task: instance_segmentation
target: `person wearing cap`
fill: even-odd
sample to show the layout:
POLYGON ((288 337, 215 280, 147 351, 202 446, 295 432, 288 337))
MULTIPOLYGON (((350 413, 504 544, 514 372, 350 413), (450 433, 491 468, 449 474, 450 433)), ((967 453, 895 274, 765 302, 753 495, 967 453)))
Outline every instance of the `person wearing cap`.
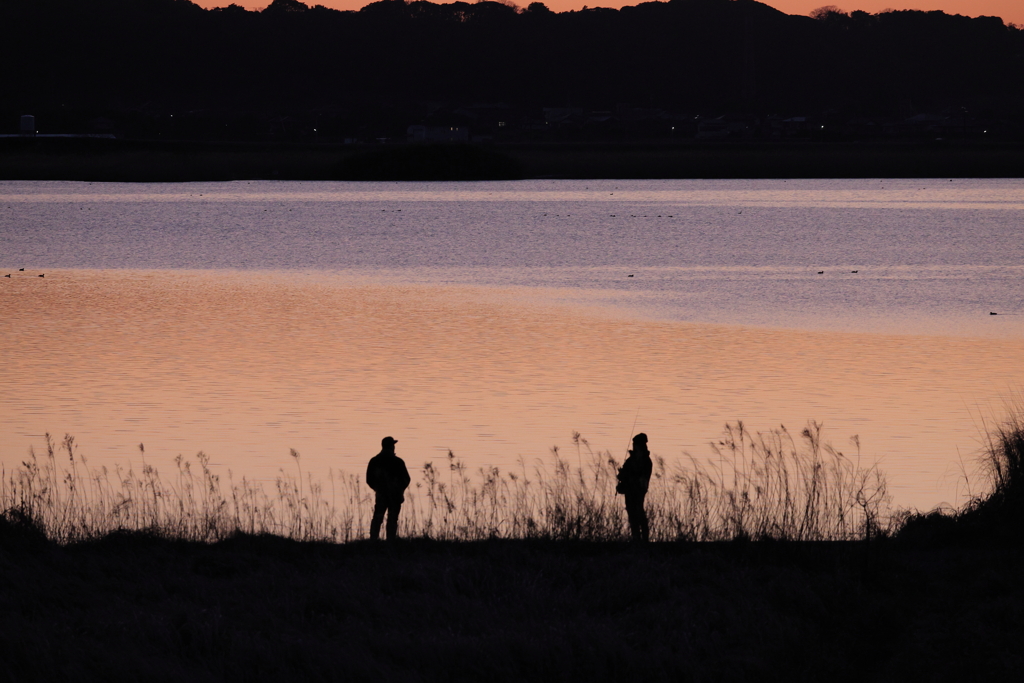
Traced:
POLYGON ((649 529, 647 517, 644 507, 644 502, 652 472, 652 462, 647 445, 647 434, 641 433, 632 438, 633 449, 629 450, 629 455, 618 472, 618 483, 615 491, 624 495, 626 509, 633 541, 644 542, 649 541, 649 529))
POLYGON ((385 512, 387 513, 386 537, 389 541, 397 538, 398 518, 404 498, 404 491, 409 486, 411 479, 404 461, 395 454, 396 439, 389 436, 383 439, 381 452, 369 460, 366 475, 366 482, 375 492, 375 505, 370 528, 370 537, 373 541, 378 539, 385 512))

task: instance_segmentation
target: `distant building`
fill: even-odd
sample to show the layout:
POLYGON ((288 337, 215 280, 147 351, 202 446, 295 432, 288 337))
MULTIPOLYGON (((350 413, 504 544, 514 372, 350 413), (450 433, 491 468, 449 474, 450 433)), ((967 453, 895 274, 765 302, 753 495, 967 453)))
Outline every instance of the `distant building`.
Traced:
POLYGON ((773 119, 771 122, 772 132, 772 136, 778 138, 794 138, 809 137, 814 128, 820 129, 820 125, 807 116, 795 116, 783 119, 773 119))
POLYGON ((697 139, 747 138, 752 136, 758 131, 759 123, 756 117, 741 115, 728 114, 714 118, 700 120, 697 127, 697 139))
POLYGON ((416 143, 464 143, 470 141, 470 132, 468 126, 440 126, 410 125, 407 130, 407 138, 409 142, 416 143))
POLYGON ((545 121, 551 125, 563 125, 578 124, 582 122, 584 111, 582 108, 563 107, 545 107, 543 110, 545 121))
POLYGON ((111 133, 93 133, 89 134, 73 133, 53 133, 39 134, 36 128, 36 119, 34 115, 21 115, 19 125, 19 132, 15 134, 1 133, 0 137, 5 139, 12 138, 25 138, 30 137, 40 139, 69 138, 116 139, 115 135, 111 133))

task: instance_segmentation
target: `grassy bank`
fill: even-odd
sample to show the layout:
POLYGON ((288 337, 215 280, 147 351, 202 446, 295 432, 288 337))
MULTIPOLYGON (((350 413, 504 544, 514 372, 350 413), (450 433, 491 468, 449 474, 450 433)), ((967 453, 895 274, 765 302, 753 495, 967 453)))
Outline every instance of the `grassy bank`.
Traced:
POLYGON ((950 542, 971 542, 980 540, 1024 546, 1024 400, 1019 396, 1007 409, 1007 418, 988 425, 981 462, 986 480, 984 490, 959 509, 934 511, 910 515, 901 524, 900 535, 906 539, 932 541, 939 539, 950 542))
MULTIPOLYGON (((169 476, 147 463, 141 470, 93 468, 68 435, 58 444, 47 435, 42 453, 32 449, 26 461, 4 473, 0 488, 0 509, 32 521, 47 538, 62 544, 98 538, 115 531, 144 531, 170 540, 217 541, 237 533, 278 535, 296 540, 346 542, 366 538, 373 505, 370 490, 357 475, 331 472, 326 481, 302 473, 301 455, 292 450, 293 474, 282 472, 271 488, 244 478, 236 480, 211 470, 208 457, 200 452, 193 462, 179 456, 169 476)), ((861 466, 859 453, 847 456, 823 440, 821 425, 812 422, 795 437, 784 428, 752 433, 741 423, 727 426, 708 459, 669 463, 657 456, 646 504, 654 541, 780 540, 799 541, 850 540, 886 534, 892 516, 884 478, 878 468, 861 466)), ((472 472, 450 452, 445 469, 428 462, 407 493, 400 526, 401 536, 460 542, 494 538, 620 541, 628 537, 623 498, 615 493, 619 463, 610 452, 594 451, 583 436, 575 433, 572 453, 553 451, 542 465, 505 472, 493 467, 472 472)))
POLYGON ((499 180, 528 178, 635 179, 660 178, 787 178, 928 177, 1024 177, 1024 143, 987 144, 972 142, 823 143, 819 142, 707 143, 700 142, 499 144, 477 145, 366 145, 173 142, 43 138, 0 140, 0 180, 51 180, 176 182, 268 179, 277 180, 499 180))
POLYGON ((139 475, 89 470, 68 438, 5 475, 5 510, 0 523, 0 679, 15 681, 171 680, 266 681, 295 680, 479 681, 1011 680, 1020 671, 1024 616, 1020 503, 1024 426, 1019 413, 992 428, 987 458, 994 487, 954 514, 912 515, 901 528, 871 527, 871 518, 854 514, 851 532, 867 522, 871 539, 838 540, 835 510, 885 510, 878 472, 843 465, 856 460, 828 447, 814 423, 794 439, 781 429, 755 434, 737 425, 727 429, 708 465, 674 468, 658 463, 650 497, 655 529, 665 543, 625 543, 618 500, 603 491, 616 463, 577 438, 575 453, 552 453, 550 469, 529 476, 469 473, 452 457, 447 473, 427 469, 411 501, 405 533, 419 536, 391 544, 359 540, 367 502, 353 477, 343 498, 357 506, 347 543, 328 542, 327 490, 308 479, 281 477, 273 494, 235 483, 226 490, 201 456, 194 467, 181 460, 167 480, 149 467, 139 475), (679 500, 702 502, 708 535, 680 534, 670 513, 679 500), (498 507, 529 533, 499 535, 486 513, 495 501, 526 507, 498 507), (268 534, 243 529, 243 519, 262 519, 268 534), (725 471, 712 465, 717 456, 737 464, 725 471), (817 520, 814 533, 796 533, 807 520, 817 520), (854 504, 831 508, 850 495, 854 504))

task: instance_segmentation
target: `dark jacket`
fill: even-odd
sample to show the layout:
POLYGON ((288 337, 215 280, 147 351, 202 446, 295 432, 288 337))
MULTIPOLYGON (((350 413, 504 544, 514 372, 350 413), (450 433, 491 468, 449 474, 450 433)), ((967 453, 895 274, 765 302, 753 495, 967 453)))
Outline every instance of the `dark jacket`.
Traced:
POLYGON ((618 479, 617 492, 627 495, 647 494, 653 467, 650 452, 646 450, 635 449, 629 451, 630 455, 623 464, 618 473, 618 479))
POLYGON ((369 460, 366 475, 366 483, 380 496, 384 496, 390 499, 404 500, 404 490, 409 486, 411 479, 404 461, 395 454, 383 451, 369 460))

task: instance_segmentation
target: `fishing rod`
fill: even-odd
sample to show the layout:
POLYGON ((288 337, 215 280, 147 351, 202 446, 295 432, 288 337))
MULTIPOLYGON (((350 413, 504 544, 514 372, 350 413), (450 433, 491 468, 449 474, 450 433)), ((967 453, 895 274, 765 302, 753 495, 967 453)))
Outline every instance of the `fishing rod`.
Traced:
POLYGON ((627 452, 630 452, 629 447, 632 443, 632 439, 635 432, 635 428, 640 410, 639 406, 635 417, 634 422, 631 428, 631 432, 627 446, 627 452))

